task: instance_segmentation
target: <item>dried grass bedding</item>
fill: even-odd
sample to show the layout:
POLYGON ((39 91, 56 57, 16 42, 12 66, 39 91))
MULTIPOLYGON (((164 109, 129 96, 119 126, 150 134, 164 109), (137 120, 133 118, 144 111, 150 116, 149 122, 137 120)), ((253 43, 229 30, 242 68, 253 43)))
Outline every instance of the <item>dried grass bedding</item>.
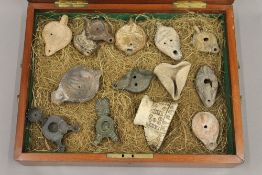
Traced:
MULTIPOLYGON (((112 83, 116 81, 134 67, 142 68, 153 71, 154 67, 160 63, 176 64, 179 62, 173 60, 159 51, 154 44, 154 38, 156 30, 156 23, 160 22, 165 25, 174 27, 180 37, 183 56, 182 60, 188 61, 192 64, 190 72, 180 100, 178 100, 178 108, 172 121, 164 141, 158 153, 195 154, 225 154, 227 151, 227 124, 226 122, 227 112, 224 88, 223 55, 222 51, 218 54, 212 54, 197 52, 191 43, 194 32, 194 25, 199 26, 202 30, 213 32, 217 37, 220 48, 224 48, 224 32, 223 21, 217 16, 210 17, 209 15, 193 14, 176 15, 164 19, 144 14, 142 15, 131 15, 136 21, 145 31, 148 37, 147 43, 144 49, 131 56, 127 56, 117 49, 114 44, 110 44, 103 42, 99 43, 100 47, 96 53, 88 57, 83 55, 76 50, 71 42, 68 46, 51 56, 47 57, 44 54, 44 43, 41 34, 44 25, 53 20, 58 20, 59 16, 45 15, 37 15, 36 20, 36 27, 32 49, 33 70, 32 105, 41 109, 47 115, 57 115, 62 116, 71 124, 79 124, 81 129, 78 133, 68 134, 64 140, 67 152, 118 153, 151 153, 145 139, 143 127, 134 125, 133 122, 136 112, 142 98, 146 94, 155 101, 172 101, 171 96, 167 92, 158 79, 154 78, 149 88, 143 93, 139 94, 135 94, 124 91, 117 91, 112 89, 112 83), (95 98, 88 102, 82 103, 65 103, 59 106, 51 103, 50 96, 51 92, 56 89, 64 73, 76 65, 83 65, 91 68, 100 69, 103 73, 100 82, 100 88, 95 98), (218 139, 218 146, 213 152, 209 152, 199 140, 193 134, 191 128, 191 121, 193 116, 199 111, 207 111, 213 113, 219 121, 220 127, 220 131, 218 139), (95 146, 91 143, 95 140, 95 125, 97 117, 95 111, 95 100, 104 97, 110 98, 111 114, 117 125, 117 132, 120 138, 120 142, 114 143, 110 140, 105 139, 99 146, 95 146), (205 64, 211 67, 214 71, 219 80, 219 90, 215 104, 210 108, 205 108, 200 99, 196 91, 194 82, 197 71, 200 67, 205 64)), ((42 135, 40 126, 37 124, 31 124, 29 128, 29 152, 45 151, 50 152, 55 145, 46 140, 42 135)), ((83 30, 84 22, 81 15, 77 15, 69 16, 69 26, 74 35, 79 33, 83 30)), ((112 28, 113 34, 128 21, 103 14, 89 16, 92 17, 103 16, 112 28)))

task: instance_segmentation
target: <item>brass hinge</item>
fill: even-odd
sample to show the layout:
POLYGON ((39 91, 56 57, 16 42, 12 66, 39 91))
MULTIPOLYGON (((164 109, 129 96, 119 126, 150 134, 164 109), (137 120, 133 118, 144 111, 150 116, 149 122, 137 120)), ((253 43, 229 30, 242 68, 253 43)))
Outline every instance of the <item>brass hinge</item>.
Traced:
POLYGON ((200 8, 206 8, 207 6, 207 4, 205 2, 201 1, 177 1, 173 3, 176 8, 186 8, 184 9, 191 8, 197 8, 195 9, 200 8))
POLYGON ((82 8, 87 7, 88 3, 87 0, 57 0, 59 1, 55 1, 55 5, 60 8, 82 8))

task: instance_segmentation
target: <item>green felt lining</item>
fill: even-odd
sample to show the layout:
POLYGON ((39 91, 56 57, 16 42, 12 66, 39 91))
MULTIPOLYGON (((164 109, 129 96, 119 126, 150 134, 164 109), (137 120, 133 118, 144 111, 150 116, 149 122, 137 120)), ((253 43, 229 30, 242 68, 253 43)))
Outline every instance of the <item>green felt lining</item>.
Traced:
MULTIPOLYGON (((226 31, 225 18, 225 14, 203 14, 209 17, 220 17, 218 18, 224 22, 222 24, 224 28, 224 38, 225 42, 223 50, 223 65, 224 71, 223 69, 224 75, 224 89, 226 98, 227 114, 227 148, 228 146, 227 153, 229 155, 234 155, 235 153, 234 132, 232 120, 232 114, 231 91, 231 85, 229 72, 228 53, 227 42, 226 31)), ((128 21, 130 17, 136 18, 138 16, 137 20, 143 20, 148 19, 144 16, 151 18, 168 19, 181 17, 186 14, 180 13, 147 13, 142 15, 129 13, 108 13, 104 14, 98 13, 63 13, 70 17, 83 16, 97 16, 102 18, 105 16, 117 19, 128 21)), ((29 93, 27 109, 31 107, 33 99, 33 85, 34 61, 31 56, 32 62, 30 67, 29 90, 28 88, 29 93)), ((36 32, 38 20, 38 17, 42 16, 56 18, 54 19, 59 19, 62 14, 53 12, 36 12, 35 16, 34 25, 34 35, 36 32)), ((29 152, 29 134, 30 136, 29 130, 30 124, 27 119, 25 126, 24 141, 23 148, 23 152, 29 152)))

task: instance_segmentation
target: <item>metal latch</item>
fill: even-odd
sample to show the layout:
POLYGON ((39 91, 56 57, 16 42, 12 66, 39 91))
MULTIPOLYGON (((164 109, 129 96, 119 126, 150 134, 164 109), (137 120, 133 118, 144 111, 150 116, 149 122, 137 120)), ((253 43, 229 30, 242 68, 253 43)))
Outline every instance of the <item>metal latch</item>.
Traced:
POLYGON ((55 1, 55 5, 60 8, 82 8, 87 7, 88 3, 87 0, 57 0, 59 1, 55 1))
POLYGON ((207 6, 207 4, 205 2, 201 1, 177 1, 173 3, 176 8, 185 8, 183 9, 192 8, 197 8, 195 9, 200 8, 206 8, 207 6))
POLYGON ((145 158, 149 159, 153 158, 153 154, 147 153, 149 154, 126 154, 112 153, 108 153, 107 156, 107 158, 143 158, 141 159, 145 158))

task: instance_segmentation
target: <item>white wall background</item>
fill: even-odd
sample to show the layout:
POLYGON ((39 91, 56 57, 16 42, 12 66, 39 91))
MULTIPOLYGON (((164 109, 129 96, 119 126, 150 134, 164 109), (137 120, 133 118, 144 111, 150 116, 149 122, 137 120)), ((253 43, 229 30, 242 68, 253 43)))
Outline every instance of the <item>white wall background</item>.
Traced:
POLYGON ((262 138, 261 134, 262 124, 262 67, 262 0, 236 0, 234 6, 235 12, 236 32, 236 36, 238 44, 238 56, 241 68, 240 71, 240 79, 242 98, 242 107, 245 141, 246 162, 243 164, 234 168, 190 168, 142 167, 111 167, 77 166, 60 166, 56 167, 48 166, 23 166, 13 160, 13 151, 14 145, 17 110, 17 101, 16 96, 18 92, 20 77, 20 65, 22 58, 24 39, 26 12, 27 4, 26 0, 0 0, 0 120, 0 175, 36 175, 46 174, 50 175, 65 174, 71 175, 74 174, 78 175, 83 174, 100 174, 104 173, 113 174, 148 174, 152 175, 157 174, 173 174, 186 175, 199 174, 203 175, 207 174, 222 175, 236 174, 241 175, 257 175, 262 173, 262 138))

